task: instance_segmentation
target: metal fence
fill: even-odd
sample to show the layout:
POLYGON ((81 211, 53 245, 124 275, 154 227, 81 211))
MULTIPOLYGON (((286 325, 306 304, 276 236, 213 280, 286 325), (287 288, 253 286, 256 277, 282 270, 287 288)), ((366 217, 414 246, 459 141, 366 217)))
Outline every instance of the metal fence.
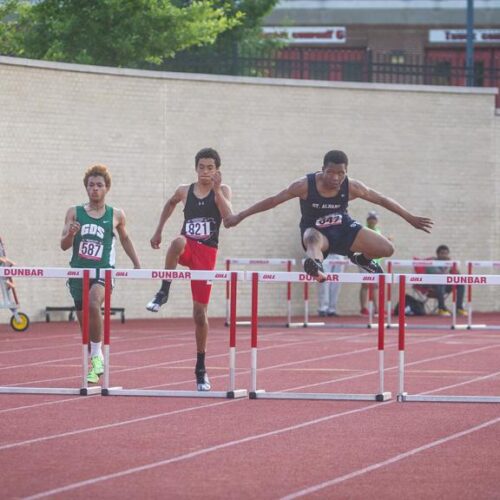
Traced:
MULTIPOLYGON (((264 53, 234 53, 226 56, 212 57, 179 56, 175 59, 166 62, 160 69, 172 71, 277 78, 309 79, 314 80, 385 83, 466 86, 467 72, 465 64, 465 55, 460 52, 453 53, 447 52, 430 53, 424 56, 393 53, 389 54, 373 54, 370 50, 360 49, 327 50, 309 49, 290 49, 286 48, 264 53)), ((476 87, 500 87, 500 50, 485 56, 480 54, 475 62, 473 80, 476 87)), ((497 107, 500 107, 500 96, 497 95, 497 107)))

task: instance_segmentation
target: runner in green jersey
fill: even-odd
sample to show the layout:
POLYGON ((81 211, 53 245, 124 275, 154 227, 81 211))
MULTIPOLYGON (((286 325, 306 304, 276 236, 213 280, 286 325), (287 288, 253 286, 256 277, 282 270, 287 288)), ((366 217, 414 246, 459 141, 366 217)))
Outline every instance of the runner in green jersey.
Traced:
MULTIPOLYGON (((114 267, 115 263, 115 230, 118 235, 125 252, 132 262, 135 268, 140 268, 140 263, 133 244, 127 232, 125 215, 123 211, 106 205, 105 198, 111 186, 111 177, 106 166, 102 165, 95 165, 87 169, 84 178, 84 184, 88 194, 89 202, 82 205, 70 207, 66 214, 64 227, 61 239, 61 247, 64 251, 72 247, 72 255, 70 266, 76 268, 89 268, 102 269, 114 267)), ((104 372, 102 349, 102 329, 103 323, 100 310, 104 301, 104 275, 98 276, 91 280, 89 296, 89 322, 91 366, 87 378, 89 383, 98 383, 100 375, 104 372)), ((74 300, 78 319, 81 325, 82 307, 82 279, 69 279, 70 292, 74 300)))

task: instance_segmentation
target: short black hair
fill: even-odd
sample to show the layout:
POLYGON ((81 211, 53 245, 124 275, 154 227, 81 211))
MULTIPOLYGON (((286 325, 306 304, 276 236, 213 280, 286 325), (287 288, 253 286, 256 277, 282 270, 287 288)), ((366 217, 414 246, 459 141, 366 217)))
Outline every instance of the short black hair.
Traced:
POLYGON ((343 164, 348 165, 348 158, 346 154, 342 151, 338 150, 331 150, 325 154, 323 162, 323 167, 325 167, 329 164, 331 163, 336 164, 343 164))
POLYGON ((439 245, 436 250, 436 254, 438 254, 442 251, 448 251, 449 253, 449 248, 448 246, 443 244, 444 245, 439 245))
POLYGON ((203 148, 196 154, 195 159, 195 168, 201 158, 206 158, 213 159, 215 162, 217 168, 219 168, 221 164, 221 160, 219 155, 217 151, 215 149, 211 148, 203 148))

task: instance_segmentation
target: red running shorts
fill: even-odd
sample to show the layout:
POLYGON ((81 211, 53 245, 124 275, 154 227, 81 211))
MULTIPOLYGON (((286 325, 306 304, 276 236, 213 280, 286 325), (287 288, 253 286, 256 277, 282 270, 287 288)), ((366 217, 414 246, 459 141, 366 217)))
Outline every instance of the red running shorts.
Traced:
MULTIPOLYGON (((186 245, 184 250, 179 259, 179 264, 194 270, 213 270, 216 264, 217 248, 208 246, 198 241, 186 237, 186 245)), ((194 301, 204 304, 208 304, 211 292, 211 283, 206 281, 192 280, 191 285, 192 297, 194 301)))

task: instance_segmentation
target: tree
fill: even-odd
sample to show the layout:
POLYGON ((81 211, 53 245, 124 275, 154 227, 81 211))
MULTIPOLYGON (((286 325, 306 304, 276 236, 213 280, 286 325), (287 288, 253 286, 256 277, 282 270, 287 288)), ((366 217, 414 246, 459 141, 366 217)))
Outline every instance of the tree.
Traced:
POLYGON ((192 47, 213 44, 221 33, 234 28, 242 22, 244 15, 229 2, 217 0, 197 0, 183 3, 173 0, 42 0, 35 4, 20 0, 9 0, 0 5, 0 53, 30 58, 90 64, 142 68, 161 63, 179 51, 192 47))
MULTIPOLYGON (((262 36, 262 22, 264 17, 271 12, 279 0, 217 0, 213 2, 220 8, 224 5, 231 15, 242 14, 241 22, 220 34, 214 44, 189 48, 176 54, 175 59, 166 61, 164 67, 168 69, 186 71, 195 71, 234 74, 239 74, 239 59, 241 55, 262 55, 267 51, 282 47, 284 43, 262 36)), ((178 5, 189 5, 189 0, 176 0, 178 5)))

